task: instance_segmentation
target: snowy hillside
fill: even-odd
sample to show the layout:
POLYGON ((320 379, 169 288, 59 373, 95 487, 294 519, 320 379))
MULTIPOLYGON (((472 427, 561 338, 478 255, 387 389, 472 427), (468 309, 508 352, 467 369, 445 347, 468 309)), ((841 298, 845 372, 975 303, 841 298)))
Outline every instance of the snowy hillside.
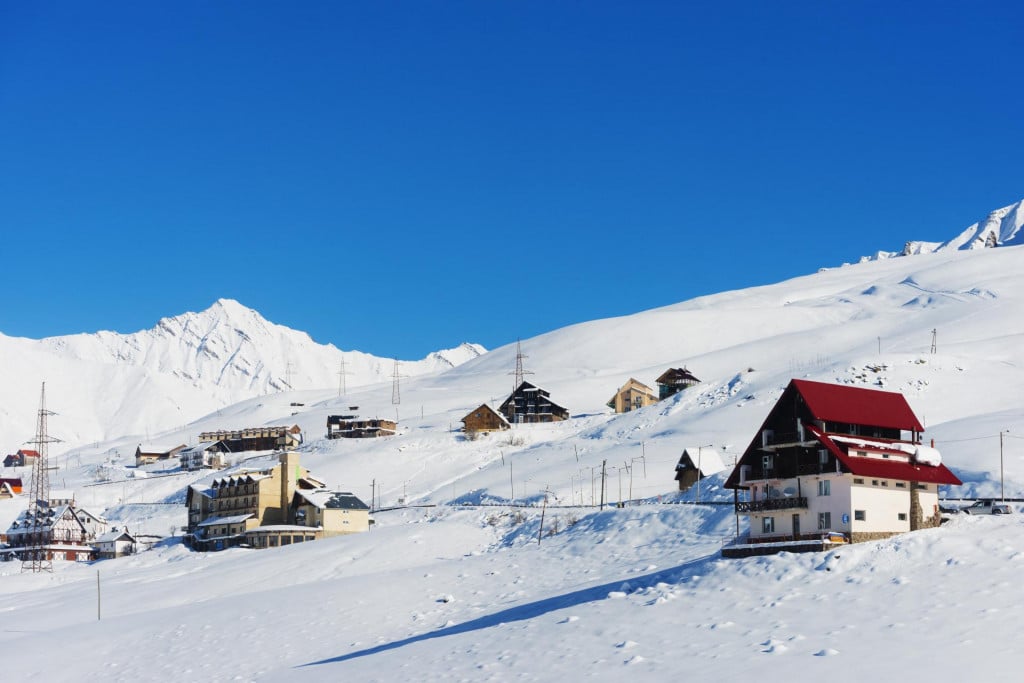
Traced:
MULTIPOLYGON (((340 386, 342 361, 346 388, 392 380, 395 361, 316 343, 305 333, 272 323, 234 300, 221 299, 205 311, 164 318, 154 328, 130 334, 104 332, 50 338, 37 341, 0 336, 0 369, 6 380, 0 388, 0 441, 12 452, 34 433, 40 381, 48 381, 51 407, 66 416, 59 437, 73 445, 134 433, 142 438, 248 398, 292 390, 340 386)), ((400 362, 400 373, 406 377, 443 371, 484 353, 483 347, 465 343, 457 348, 432 353, 422 360, 400 362)))
MULTIPOLYGON (((440 373, 402 379, 400 405, 393 405, 391 382, 355 387, 341 400, 332 380, 317 388, 265 394, 220 408, 191 423, 154 434, 162 442, 187 442, 200 430, 245 423, 296 422, 307 432, 301 463, 331 485, 387 508, 404 500, 420 506, 377 513, 370 533, 269 550, 190 554, 174 538, 141 555, 84 566, 57 566, 54 575, 19 574, 19 567, 0 565, 4 628, 0 633, 7 671, 14 679, 77 680, 87 675, 127 681, 196 677, 213 680, 537 680, 703 677, 729 681, 772 666, 794 681, 890 679, 897 675, 993 677, 1007 672, 1016 659, 1016 605, 1024 596, 1018 576, 1024 555, 1024 511, 997 519, 959 515, 943 527, 818 554, 722 561, 717 552, 745 521, 732 515, 732 493, 720 488, 728 470, 702 483, 700 507, 694 491, 677 492, 673 468, 683 447, 714 446, 729 464, 744 449, 789 380, 795 376, 903 392, 948 466, 965 482, 944 496, 999 495, 1002 472, 1007 497, 1024 497, 1024 411, 1018 398, 1024 378, 1024 245, 996 249, 954 250, 856 264, 754 289, 723 293, 637 314, 576 325, 522 341, 526 375, 574 416, 563 423, 524 426, 472 442, 457 431, 462 417, 482 403, 500 404, 512 388, 517 346, 507 345, 440 373), (604 404, 630 376, 650 385, 665 368, 684 366, 703 383, 643 410, 615 416, 604 404), (327 417, 353 405, 365 416, 398 417, 400 434, 392 438, 330 441, 322 438, 327 417), (103 619, 96 622, 96 570, 103 576, 103 619), (47 656, 52 642, 66 643, 59 661, 47 656), (605 470, 604 500, 625 505, 597 510, 605 470)), ((79 501, 137 532, 165 535, 185 523, 184 490, 214 474, 126 468, 111 456, 135 448, 134 436, 112 433, 109 439, 55 454, 53 481, 79 492, 79 501)), ((0 501, 0 525, 12 518, 24 501, 0 501)), ((105 390, 122 401, 133 386, 127 377, 105 390)), ((224 375, 246 377, 240 365, 229 365, 224 375)), ((50 421, 55 434, 69 416, 50 421)), ((223 362, 227 346, 210 347, 223 362)))
POLYGON ((1024 225, 1024 199, 1014 204, 991 212, 985 219, 970 226, 955 237, 945 242, 908 241, 901 252, 878 251, 874 256, 861 258, 865 261, 950 250, 967 250, 1024 244, 1024 233, 1021 229, 1024 225))

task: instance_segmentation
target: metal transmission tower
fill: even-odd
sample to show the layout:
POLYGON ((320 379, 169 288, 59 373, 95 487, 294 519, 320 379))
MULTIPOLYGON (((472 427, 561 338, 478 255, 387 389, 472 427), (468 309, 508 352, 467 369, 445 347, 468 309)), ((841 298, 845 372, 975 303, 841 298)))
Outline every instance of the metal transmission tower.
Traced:
POLYGON ((344 355, 342 356, 340 362, 340 369, 338 373, 339 377, 339 382, 338 397, 340 398, 344 396, 347 392, 345 376, 350 373, 346 371, 344 355))
POLYGON ((399 362, 396 357, 394 360, 393 385, 392 404, 397 406, 401 403, 400 394, 400 385, 399 362))
POLYGON ((932 339, 930 353, 933 354, 937 354, 937 328, 933 328, 932 333, 932 339))
POLYGON ((30 500, 25 519, 30 526, 29 542, 22 554, 22 572, 29 571, 33 572, 52 571, 52 560, 47 554, 45 547, 49 542, 52 531, 49 517, 50 507, 50 495, 48 459, 48 444, 60 441, 47 435, 47 417, 54 414, 45 408, 45 382, 43 382, 37 421, 36 438, 28 443, 35 444, 38 455, 33 466, 30 500))
POLYGON ((513 392, 520 387, 524 380, 524 375, 529 374, 533 374, 533 372, 524 370, 523 364, 523 360, 529 357, 522 353, 521 345, 521 341, 517 338, 516 355, 516 364, 514 374, 514 381, 513 392))

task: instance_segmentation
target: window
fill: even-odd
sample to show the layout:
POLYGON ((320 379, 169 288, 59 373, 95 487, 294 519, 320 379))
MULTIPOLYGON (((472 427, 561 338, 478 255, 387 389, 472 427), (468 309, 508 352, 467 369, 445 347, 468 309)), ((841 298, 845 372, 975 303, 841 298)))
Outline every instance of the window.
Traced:
POLYGON ((881 486, 886 487, 888 487, 888 481, 884 480, 881 482, 881 486))
POLYGON ((906 521, 907 519, 907 514, 905 513, 898 513, 898 520, 901 521, 906 521))
POLYGON ((819 455, 819 463, 822 465, 826 465, 828 462, 828 451, 825 449, 819 449, 818 453, 819 455))
POLYGON ((829 496, 831 487, 830 486, 831 483, 830 480, 818 480, 818 496, 829 496))
POLYGON ((270 536, 269 539, 269 546, 273 547, 277 547, 278 545, 278 540, 276 536, 270 536))
POLYGON ((898 481, 896 482, 895 483, 895 487, 900 488, 906 488, 906 483, 904 482, 898 481))
POLYGON ((872 480, 872 486, 878 486, 879 484, 878 480, 872 480))
POLYGON ((854 484, 864 484, 864 479, 862 478, 854 478, 853 481, 854 484))
POLYGON ((820 512, 818 515, 818 530, 827 530, 831 529, 831 517, 830 512, 820 512))
POLYGON ((762 533, 774 533, 774 517, 766 517, 762 519, 762 533))
POLYGON ((857 521, 866 521, 866 510, 854 510, 854 519, 857 521))

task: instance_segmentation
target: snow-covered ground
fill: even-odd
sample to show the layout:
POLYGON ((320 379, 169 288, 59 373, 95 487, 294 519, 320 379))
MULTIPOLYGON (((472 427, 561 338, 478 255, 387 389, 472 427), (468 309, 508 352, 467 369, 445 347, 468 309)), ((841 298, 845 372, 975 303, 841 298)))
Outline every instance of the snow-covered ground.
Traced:
MULTIPOLYGON (((191 443, 203 429, 296 422, 306 430, 302 463, 331 485, 387 507, 404 499, 420 507, 378 513, 371 533, 272 550, 192 554, 173 539, 138 556, 86 565, 57 565, 52 575, 20 574, 17 564, 0 565, 0 651, 11 679, 69 680, 98 675, 110 680, 335 680, 351 675, 367 680, 542 680, 746 676, 812 681, 935 675, 981 677, 1005 674, 1015 661, 1016 606, 1024 595, 1017 576, 1024 554, 1024 514, 986 518, 956 515, 941 528, 815 554, 722 561, 717 553, 738 523, 729 505, 690 505, 696 493, 675 491, 674 465, 684 447, 713 446, 728 462, 741 453, 792 376, 902 391, 963 486, 946 495, 999 495, 1001 470, 1007 497, 1024 497, 1024 413, 1019 400, 1024 359, 1024 246, 918 255, 828 270, 772 286, 715 295, 625 317, 584 323, 523 341, 528 377, 571 411, 573 419, 468 441, 457 431, 460 418, 485 401, 497 406, 511 390, 516 345, 497 349, 440 374, 403 378, 397 407, 390 382, 360 387, 339 398, 337 386, 260 396, 226 407, 190 424, 151 435, 153 441, 191 443), (618 417, 604 405, 630 376, 650 385, 668 367, 686 365, 703 383, 667 401, 618 417), (400 435, 378 441, 323 440, 327 415, 348 412, 353 405, 362 416, 399 417, 400 435), (595 509, 602 466, 608 472, 605 501, 634 500, 623 508, 595 509), (96 621, 97 570, 102 588, 102 620, 96 621)), ((133 531, 163 535, 185 522, 183 490, 213 474, 163 472, 151 465, 144 478, 128 466, 138 436, 129 435, 54 454, 54 485, 77 490, 80 502, 133 531)), ((720 488, 727 471, 702 483, 701 500, 728 504, 733 496, 720 488)), ((24 501, 0 501, 0 525, 12 518, 24 501)), ((50 432, 59 435, 62 416, 53 417, 50 432)))

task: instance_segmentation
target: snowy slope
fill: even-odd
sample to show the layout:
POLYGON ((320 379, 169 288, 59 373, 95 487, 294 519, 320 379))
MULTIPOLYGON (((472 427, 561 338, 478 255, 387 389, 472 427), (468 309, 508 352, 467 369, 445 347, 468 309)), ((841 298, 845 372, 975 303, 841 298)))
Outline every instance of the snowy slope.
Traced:
MULTIPOLYGON (((31 340, 0 336, 0 369, 6 380, 0 388, 0 440, 12 452, 34 434, 40 383, 48 380, 50 406, 67 417, 58 436, 73 446, 132 433, 147 441, 147 435, 188 422, 207 413, 242 400, 290 389, 338 387, 343 359, 346 387, 356 387, 392 379, 395 361, 316 343, 305 333, 266 321, 260 314, 232 300, 221 299, 205 311, 164 318, 153 329, 127 334, 104 332, 31 340)), ((409 377, 443 371, 484 353, 483 347, 465 343, 457 348, 432 353, 422 360, 401 362, 400 373, 409 377)))
MULTIPOLYGON (((891 679, 894 675, 1002 677, 1016 661, 1016 604, 1024 598, 1018 575, 1024 556, 1024 513, 1000 518, 957 517, 944 527, 826 553, 723 561, 717 550, 737 529, 721 474, 704 482, 700 499, 725 505, 680 505, 696 496, 674 490, 673 467, 683 446, 713 445, 728 463, 742 451, 792 376, 901 390, 964 485, 946 495, 999 495, 1001 470, 1007 497, 1024 497, 1024 410, 1018 401, 1024 374, 1024 246, 997 249, 954 250, 852 265, 756 289, 722 293, 628 316, 579 324, 522 342, 528 376, 575 416, 565 423, 517 427, 513 432, 468 442, 457 431, 460 418, 485 401, 497 406, 512 388, 516 346, 499 348, 445 372, 402 379, 401 405, 393 405, 390 382, 354 388, 341 400, 332 386, 258 396, 221 408, 192 423, 152 435, 162 441, 188 441, 200 430, 243 423, 296 422, 308 432, 302 462, 330 484, 387 507, 404 498, 423 507, 377 513, 377 526, 367 534, 272 550, 192 554, 174 541, 139 556, 87 566, 58 566, 54 575, 33 576, 0 564, 3 623, 0 646, 13 679, 77 680, 86 675, 128 681, 197 677, 212 680, 531 680, 712 678, 730 681, 762 670, 797 681, 891 679), (685 365, 704 382, 677 397, 626 415, 613 416, 604 404, 629 376, 651 385, 664 368, 685 365), (401 433, 394 438, 351 442, 323 440, 326 417, 351 405, 365 416, 399 417, 401 433), (96 623, 96 569, 103 576, 103 620, 96 623), (602 469, 607 473, 604 500, 631 504, 598 511, 602 469), (59 661, 46 656, 54 639, 68 643, 59 661)), ((210 473, 144 476, 112 461, 112 454, 134 448, 134 438, 125 436, 57 453, 53 480, 79 491, 81 501, 134 530, 159 534, 184 523, 183 491, 210 473)), ((23 502, 0 500, 0 522, 23 502)))

